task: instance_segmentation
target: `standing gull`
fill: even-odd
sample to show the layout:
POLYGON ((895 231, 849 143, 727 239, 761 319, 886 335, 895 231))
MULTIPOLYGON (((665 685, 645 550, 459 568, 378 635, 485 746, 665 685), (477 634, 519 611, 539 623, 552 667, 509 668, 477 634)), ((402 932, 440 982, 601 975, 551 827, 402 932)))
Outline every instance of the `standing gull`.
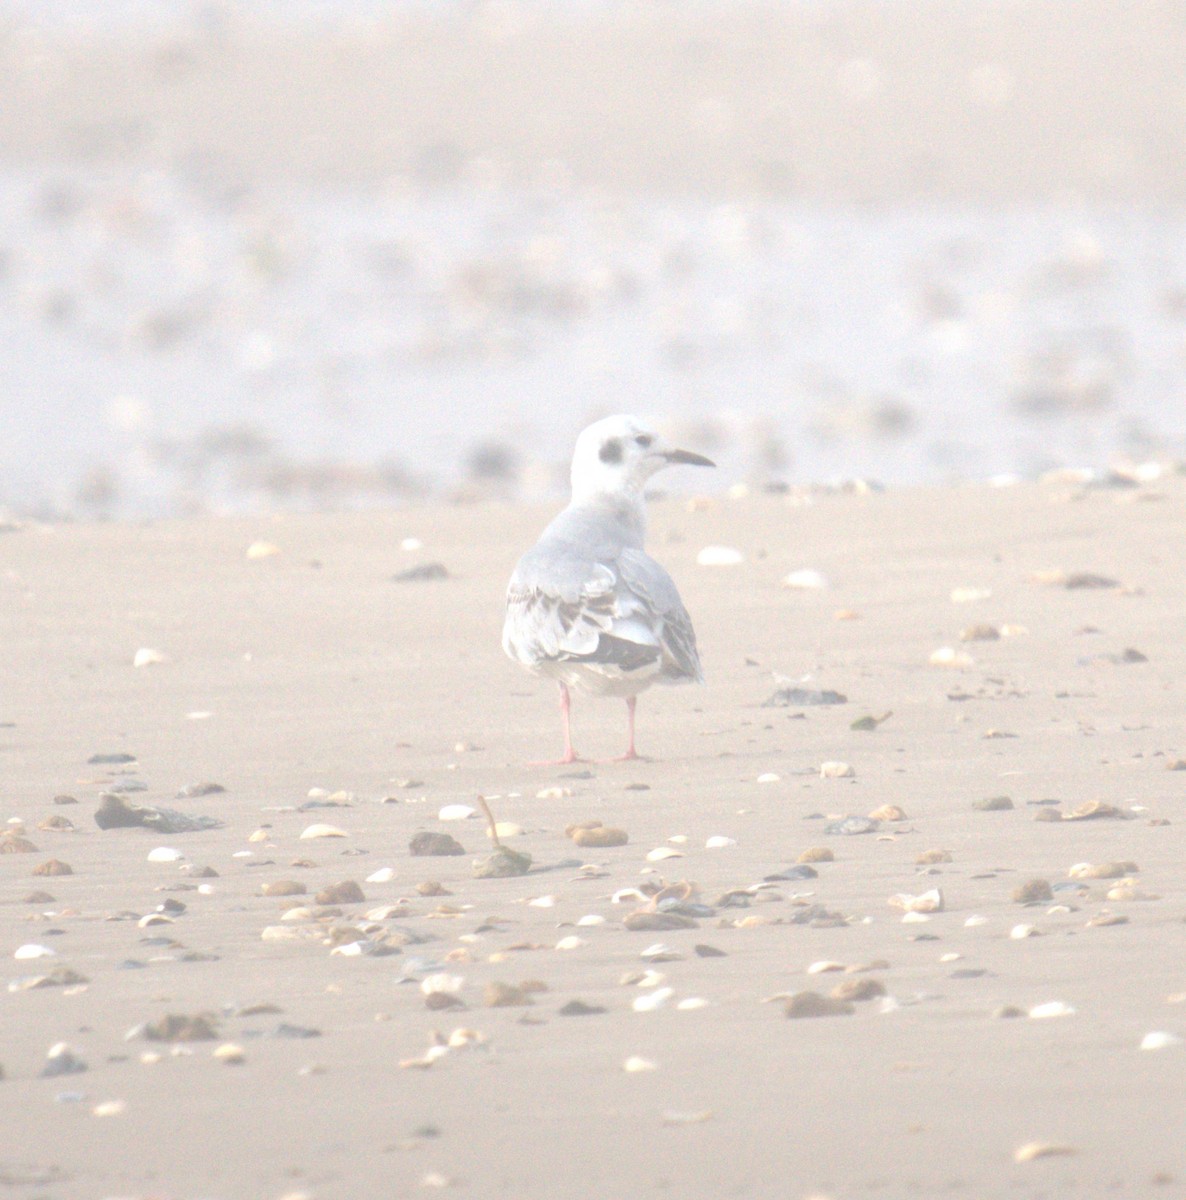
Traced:
POLYGON ((565 749, 558 763, 577 762, 570 735, 570 686, 598 695, 624 697, 628 711, 628 745, 623 759, 636 759, 634 725, 637 694, 655 683, 701 682, 703 678, 691 622, 668 571, 644 552, 646 521, 643 488, 650 477, 671 464, 716 465, 706 457, 666 445, 660 436, 631 416, 610 416, 590 426, 577 438, 571 470, 572 496, 569 506, 546 527, 537 544, 520 559, 509 583, 502 642, 507 654, 532 672, 558 680, 565 749))

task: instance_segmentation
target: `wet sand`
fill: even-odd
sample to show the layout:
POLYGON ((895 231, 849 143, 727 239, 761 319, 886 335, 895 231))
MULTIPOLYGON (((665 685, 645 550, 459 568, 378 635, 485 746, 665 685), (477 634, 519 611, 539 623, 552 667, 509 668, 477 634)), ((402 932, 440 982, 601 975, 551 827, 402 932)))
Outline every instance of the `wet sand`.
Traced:
MULTIPOLYGON (((1186 652, 1180 633, 1184 479, 1171 474, 1133 488, 1049 484, 816 496, 809 505, 774 496, 654 504, 650 547, 671 568, 697 625, 708 685, 646 694, 639 707, 641 762, 544 769, 522 764, 559 749, 553 694, 502 657, 498 643, 504 578, 549 513, 530 506, 415 507, 398 513, 18 528, 0 535, 4 677, 0 761, 4 816, 21 819, 37 852, 0 854, 6 986, 0 1036, 1 1176, 13 1194, 46 1197, 516 1196, 1173 1196, 1184 1186, 1182 1045, 1140 1050, 1147 1033, 1186 1035, 1186 894, 1180 818, 1186 652), (148 786, 127 801, 219 817, 224 828, 182 834, 95 827, 98 794, 128 779, 148 786), (480 820, 440 821, 438 811, 483 793, 535 865, 523 878, 473 879, 471 862, 490 850, 480 820), (612 895, 661 880, 695 884, 696 927, 632 931, 623 922, 646 903, 612 895), (885 988, 844 1015, 790 1020, 779 997, 867 979, 885 988), (171 1044, 126 1034, 167 1014, 211 1014, 216 1038, 171 1044), (848 697, 833 706, 765 707, 777 674, 848 697), (563 831, 590 819, 627 830, 627 846, 582 850, 563 831), (905 815, 861 836, 826 833, 831 820, 891 805, 905 815), (816 876, 738 894, 789 868, 811 846, 833 851, 816 876), (419 980, 436 972, 458 977, 459 1008, 429 1009, 419 980), (412 858, 408 842, 419 831, 452 833, 465 855, 412 858), (541 981, 528 1006, 486 1007, 487 984, 541 981), (944 909, 907 922, 889 898, 938 888, 944 909), (64 1041, 87 1071, 41 1078, 49 1047, 64 1041), (348 879, 366 898, 327 913, 314 893, 348 879), (1070 878, 1072 865, 1126 862, 1130 880, 1070 878), (733 568, 696 565, 705 545, 737 546, 746 560, 733 568), (19 982, 64 965, 88 982, 36 989, 19 982), (1026 907, 1010 896, 1034 878, 1053 885, 1052 899, 1026 907), (437 560, 449 578, 399 583, 394 573, 437 560), (481 1038, 421 1065, 434 1035, 481 1038), (825 589, 786 589, 780 581, 802 567, 826 576, 825 589), (1120 816, 1035 821, 1094 801, 1120 816), (170 898, 187 906, 168 924, 137 923, 170 898), (1054 573, 1099 575, 1117 586, 1066 587, 1054 573), (280 898, 259 893, 281 879, 304 883, 307 894, 280 898), (396 952, 334 955, 328 940, 396 952), (944 646, 972 661, 944 668, 929 661, 944 646), (226 791, 178 799, 178 790, 206 780, 226 791), (960 641, 975 624, 1005 632, 998 640, 960 641), (73 875, 33 876, 51 858, 70 864, 73 875), (850 763, 853 776, 821 779, 823 762, 850 763), (980 812, 975 802, 1005 794, 1012 809, 980 812), (45 946, 55 957, 13 958, 19 946, 45 946), (318 821, 346 836, 300 839, 318 821), (181 851, 175 862, 147 861, 158 846, 181 851), (241 1047, 241 1063, 214 1056, 225 1043, 241 1047), (87 761, 119 752, 135 758, 122 766, 87 761), (862 970, 807 972, 825 960, 862 970), (953 588, 991 593, 957 604, 953 588), (1016 1163, 1031 1141, 1049 1153, 1016 1163), (562 1015, 573 1000, 603 1011, 562 1015), (73 832, 38 828, 66 816, 73 832), (142 648, 164 661, 132 666, 142 648), (280 552, 247 558, 261 540, 280 552), (661 846, 684 856, 647 860, 661 846)), ((577 748, 600 757, 621 750, 621 705, 583 701, 576 709, 577 748)))

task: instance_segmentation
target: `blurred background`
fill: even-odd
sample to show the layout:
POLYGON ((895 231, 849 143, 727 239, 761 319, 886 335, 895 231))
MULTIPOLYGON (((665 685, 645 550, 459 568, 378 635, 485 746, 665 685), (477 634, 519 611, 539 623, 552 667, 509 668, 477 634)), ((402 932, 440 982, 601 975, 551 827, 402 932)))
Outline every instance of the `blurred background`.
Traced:
POLYGON ((773 487, 860 478, 893 484, 1036 474, 1054 467, 1176 462, 1186 451, 1186 5, 1118 0, 387 0, 0 0, 0 506, 14 516, 97 517, 388 505, 419 497, 558 496, 575 432, 610 411, 639 412, 724 465, 718 480, 773 487))

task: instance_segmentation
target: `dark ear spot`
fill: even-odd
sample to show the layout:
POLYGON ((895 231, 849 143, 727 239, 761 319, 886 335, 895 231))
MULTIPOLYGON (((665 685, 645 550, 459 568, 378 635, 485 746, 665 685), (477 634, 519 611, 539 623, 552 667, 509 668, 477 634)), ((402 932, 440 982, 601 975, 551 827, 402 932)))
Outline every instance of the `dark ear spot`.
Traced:
POLYGON ((613 464, 621 463, 623 455, 623 449, 621 441, 616 438, 611 438, 600 447, 599 457, 602 462, 613 464))

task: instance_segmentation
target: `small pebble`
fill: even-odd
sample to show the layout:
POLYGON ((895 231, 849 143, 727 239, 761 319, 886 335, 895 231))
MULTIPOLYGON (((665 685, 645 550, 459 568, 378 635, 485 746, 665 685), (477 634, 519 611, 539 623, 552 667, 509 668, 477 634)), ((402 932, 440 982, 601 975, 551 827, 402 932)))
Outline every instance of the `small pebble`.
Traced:
POLYGON ((1010 895, 1011 901, 1018 904, 1031 904, 1052 901, 1053 894, 1049 880, 1037 878, 1026 881, 1014 888, 1010 895))
POLYGON ((850 1001, 835 998, 812 991, 801 991, 788 998, 784 1010, 786 1017, 793 1019, 821 1017, 840 1015, 851 1015, 856 1010, 850 1001))

